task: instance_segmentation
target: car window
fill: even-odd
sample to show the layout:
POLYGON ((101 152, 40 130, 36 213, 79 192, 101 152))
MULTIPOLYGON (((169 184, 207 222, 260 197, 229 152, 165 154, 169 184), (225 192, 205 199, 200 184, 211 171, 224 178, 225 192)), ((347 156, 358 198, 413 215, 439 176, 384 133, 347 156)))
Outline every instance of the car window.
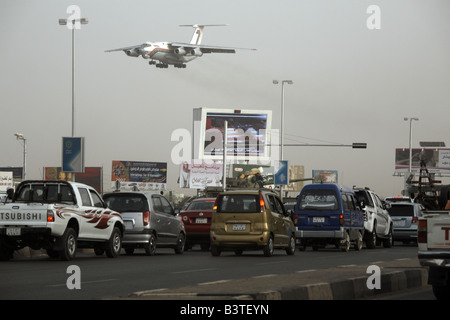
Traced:
POLYGON ((92 203, 87 189, 85 188, 78 188, 81 198, 82 202, 82 206, 92 206, 92 203))
POLYGON ((152 196, 152 201, 154 210, 160 212, 164 212, 163 206, 161 201, 160 197, 154 196, 153 198, 152 196))
POLYGON ((392 205, 388 210, 389 214, 392 216, 398 216, 413 217, 414 215, 414 206, 410 205, 392 205))
POLYGON ((280 200, 274 196, 272 195, 267 195, 268 201, 269 199, 270 210, 275 213, 285 214, 284 213, 284 209, 280 200))
POLYGON ((89 190, 90 193, 94 204, 94 207, 98 207, 103 208, 104 206, 103 202, 98 194, 93 190, 89 190))
POLYGON ((211 200, 206 200, 208 201, 194 201, 190 203, 186 209, 187 210, 212 210, 215 201, 211 200))
POLYGON ((162 197, 160 197, 160 200, 162 204, 163 212, 167 214, 172 215, 174 214, 174 211, 172 207, 166 198, 162 197))
POLYGON ((359 191, 355 191, 356 196, 359 203, 362 201, 364 202, 365 206, 367 206, 374 207, 374 203, 371 196, 370 197, 369 193, 363 190, 357 190, 359 191))
POLYGON ((145 196, 138 194, 124 194, 116 193, 112 195, 105 195, 104 199, 109 208, 120 213, 127 212, 142 212, 149 211, 148 206, 147 199, 145 196))
POLYGON ((299 204, 299 210, 339 210, 339 204, 335 190, 318 189, 314 190, 315 189, 311 189, 306 191, 302 192, 299 204))
POLYGON ((219 197, 218 204, 217 212, 222 213, 253 213, 260 212, 259 195, 243 194, 232 194, 228 195, 222 195, 219 197))

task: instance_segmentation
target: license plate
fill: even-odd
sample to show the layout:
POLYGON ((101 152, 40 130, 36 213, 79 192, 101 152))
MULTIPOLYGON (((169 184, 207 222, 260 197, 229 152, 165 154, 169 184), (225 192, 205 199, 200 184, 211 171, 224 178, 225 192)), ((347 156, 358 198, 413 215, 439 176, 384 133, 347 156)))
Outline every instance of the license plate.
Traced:
POLYGON ((6 235, 9 236, 20 236, 21 234, 21 228, 7 228, 6 231, 6 235))
POLYGON ((398 221, 393 221, 393 225, 397 227, 404 227, 406 225, 406 221, 404 220, 396 220, 398 221))
POLYGON ((207 222, 207 218, 196 218, 195 222, 199 224, 206 224, 207 222))
POLYGON ((233 224, 232 229, 234 231, 242 231, 246 230, 246 225, 244 224, 233 224))
POLYGON ((313 223, 324 223, 325 221, 325 217, 313 217, 313 223))

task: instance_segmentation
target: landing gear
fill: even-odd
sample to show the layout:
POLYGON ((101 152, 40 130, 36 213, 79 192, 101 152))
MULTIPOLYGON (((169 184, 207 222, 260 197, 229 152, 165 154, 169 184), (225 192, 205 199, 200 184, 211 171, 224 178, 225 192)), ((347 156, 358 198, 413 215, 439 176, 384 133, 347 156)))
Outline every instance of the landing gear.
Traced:
POLYGON ((155 65, 157 66, 155 67, 160 68, 168 68, 168 64, 160 63, 159 63, 155 65))
POLYGON ((186 68, 186 64, 175 64, 174 67, 177 68, 186 68))

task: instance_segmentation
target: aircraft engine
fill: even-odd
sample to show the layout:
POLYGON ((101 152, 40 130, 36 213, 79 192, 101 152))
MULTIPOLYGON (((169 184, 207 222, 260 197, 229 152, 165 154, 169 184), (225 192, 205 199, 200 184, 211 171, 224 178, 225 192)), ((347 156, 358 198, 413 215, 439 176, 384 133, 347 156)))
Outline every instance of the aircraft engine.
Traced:
POLYGON ((137 57, 140 55, 139 49, 135 48, 130 50, 125 50, 125 52, 128 56, 137 57))
POLYGON ((199 48, 194 48, 196 49, 192 49, 190 52, 191 55, 200 57, 200 56, 204 55, 203 54, 199 48))
POLYGON ((176 54, 181 55, 186 55, 186 52, 184 48, 182 47, 178 47, 180 48, 176 48, 174 51, 176 54))

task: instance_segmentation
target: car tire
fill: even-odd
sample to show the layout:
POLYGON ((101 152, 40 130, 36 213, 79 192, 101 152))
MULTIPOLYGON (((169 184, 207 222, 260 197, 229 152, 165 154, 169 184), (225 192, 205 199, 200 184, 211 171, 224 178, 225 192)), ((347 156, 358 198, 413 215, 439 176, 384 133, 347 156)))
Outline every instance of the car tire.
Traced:
POLYGON ((157 246, 156 239, 154 234, 150 234, 150 237, 148 241, 149 242, 144 245, 145 254, 148 256, 152 256, 155 255, 157 246))
POLYGON ((69 261, 75 258, 77 249, 77 234, 76 232, 73 228, 69 227, 67 227, 62 237, 62 241, 63 247, 59 252, 60 259, 64 261, 69 261))
POLYGON ((274 249, 274 245, 273 236, 270 236, 268 240, 266 245, 263 248, 263 250, 264 256, 269 257, 271 257, 273 255, 274 249))
POLYGON ((185 235, 182 233, 178 234, 177 243, 174 249, 176 254, 182 254, 184 253, 185 239, 185 235))
POLYGON ((213 244, 210 248, 211 255, 217 257, 215 256, 220 256, 222 249, 220 247, 216 246, 213 246, 213 244))
POLYGON ((287 256, 288 255, 294 255, 295 251, 295 237, 293 236, 292 235, 289 241, 289 245, 286 249, 287 256))
POLYGON ((107 257, 111 258, 115 258, 119 256, 121 250, 122 242, 122 236, 121 232, 119 228, 115 227, 112 233, 110 238, 107 242, 105 246, 105 250, 107 257))
POLYGON ((350 236, 348 232, 345 232, 345 238, 340 241, 340 245, 339 247, 342 252, 348 252, 350 248, 351 244, 350 243, 350 236))
POLYGON ((366 247, 369 249, 375 249, 376 247, 377 240, 376 231, 376 223, 374 223, 373 228, 374 229, 370 232, 368 232, 366 240, 366 247))
POLYGON ((357 252, 358 251, 362 250, 363 244, 363 237, 361 231, 358 231, 358 234, 356 240, 355 238, 354 248, 357 252))
POLYGON ((393 245, 393 238, 392 229, 393 229, 392 225, 391 225, 389 230, 387 238, 383 239, 383 247, 386 248, 391 248, 393 245))

